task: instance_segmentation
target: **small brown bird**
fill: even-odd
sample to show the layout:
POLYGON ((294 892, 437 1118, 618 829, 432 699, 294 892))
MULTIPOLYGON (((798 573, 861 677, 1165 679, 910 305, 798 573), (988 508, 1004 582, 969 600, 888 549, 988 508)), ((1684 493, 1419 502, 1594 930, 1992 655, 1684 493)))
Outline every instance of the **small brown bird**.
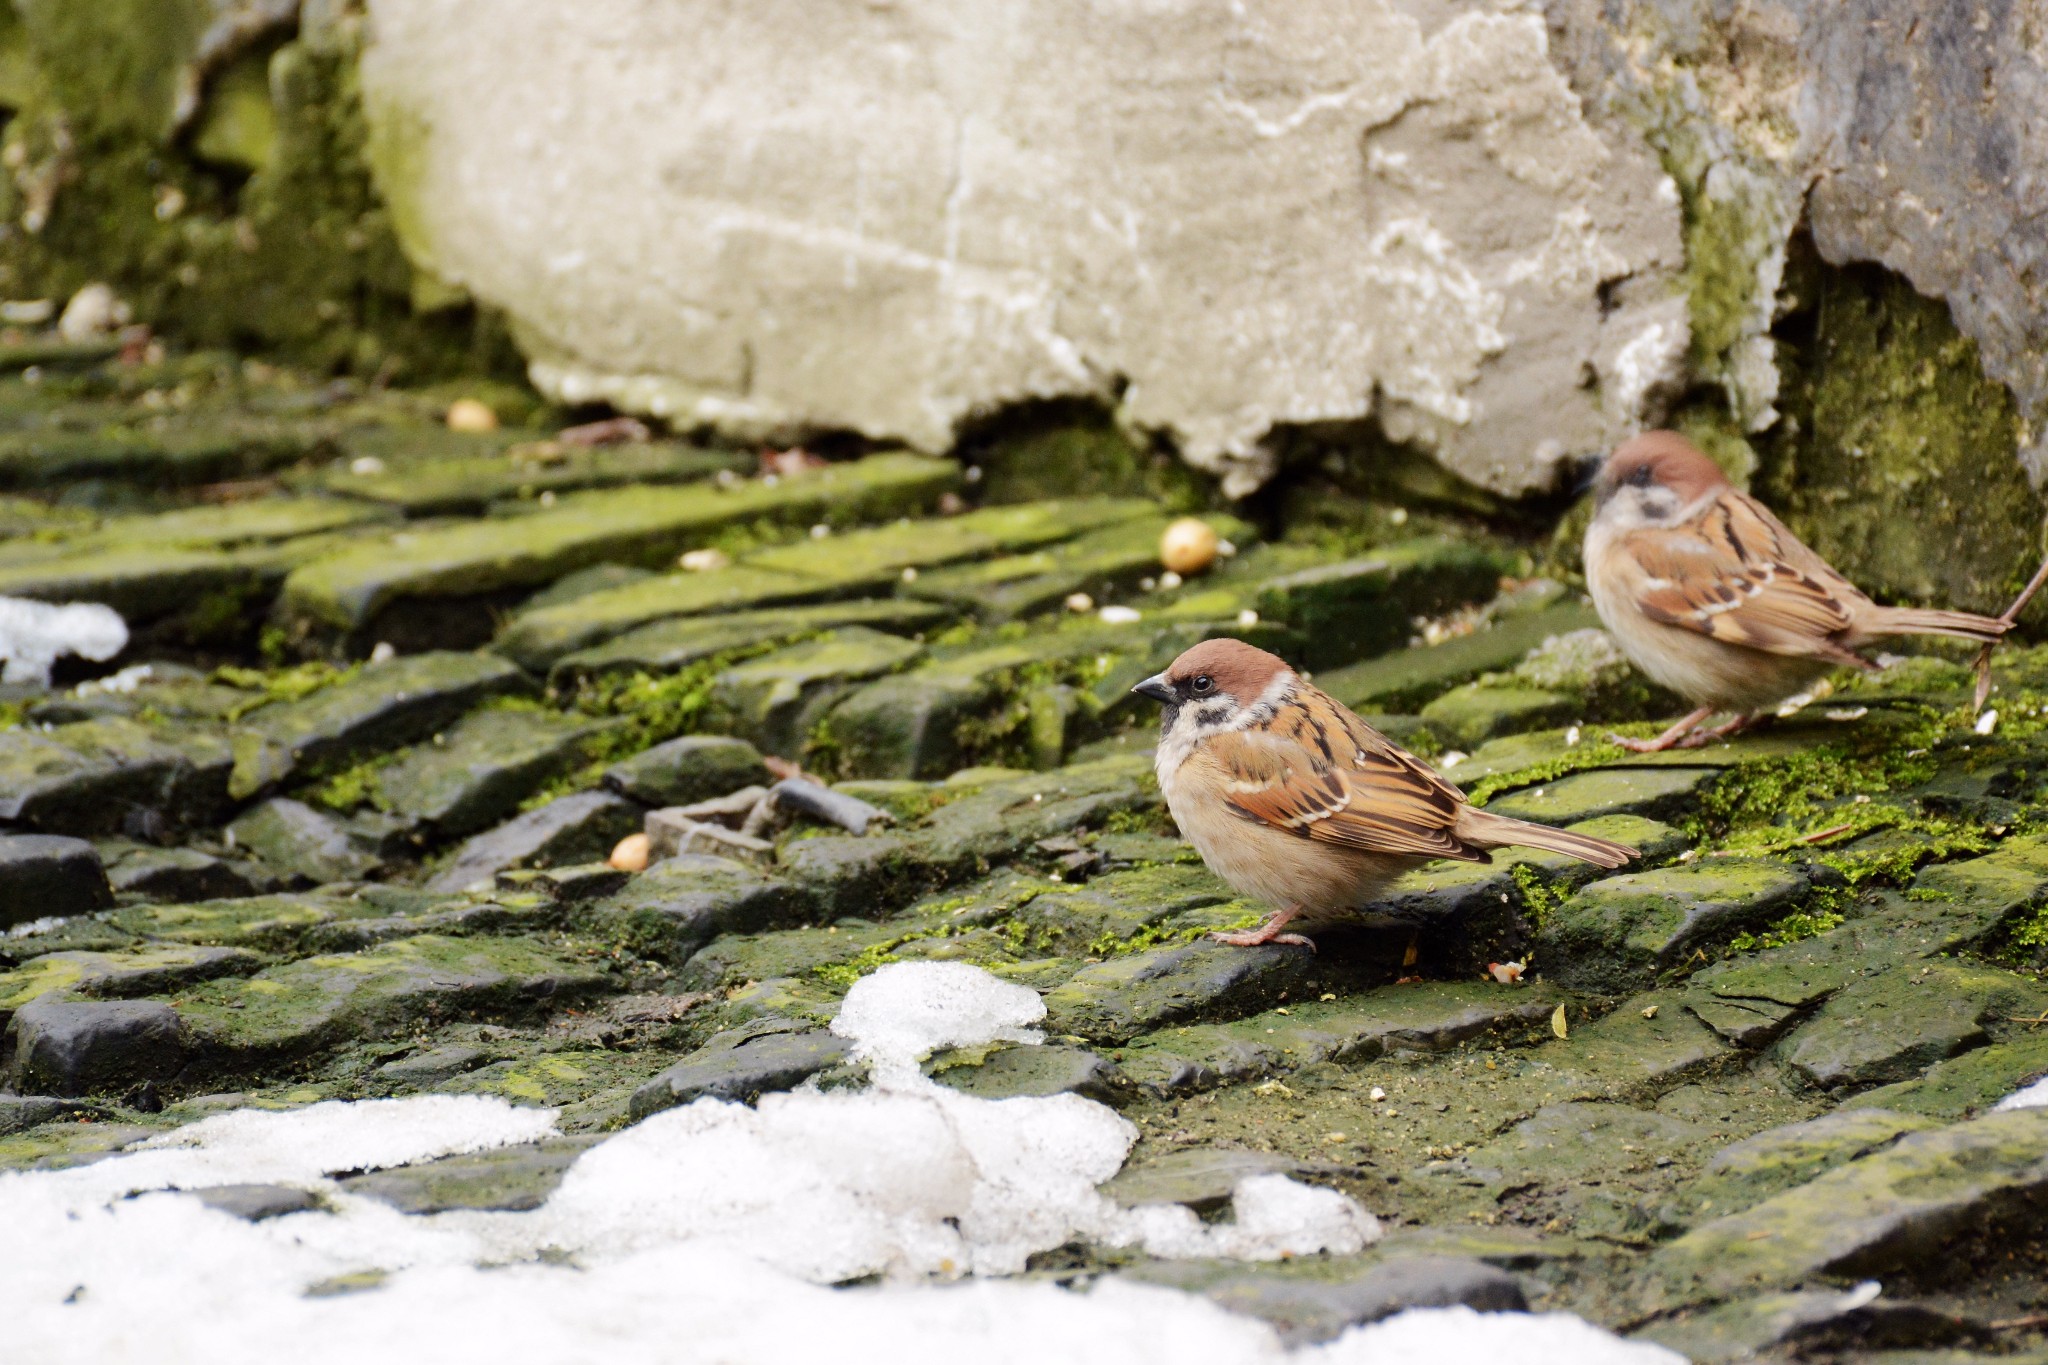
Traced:
POLYGON ((1211 870, 1238 891, 1282 907, 1253 931, 1210 935, 1231 945, 1314 944, 1299 933, 1281 932, 1291 922, 1310 928, 1367 917, 1362 908, 1404 872, 1433 859, 1487 862, 1494 847, 1521 846, 1550 850, 1610 869, 1638 855, 1626 846, 1472 808, 1457 788, 1292 671, 1282 659, 1235 639, 1215 639, 1197 645, 1132 690, 1165 706, 1155 766, 1170 812, 1211 870))
POLYGON ((1587 580, 1598 613, 1630 659, 1651 678, 1698 707, 1653 740, 1621 739, 1622 746, 1641 752, 1702 745, 1747 727, 1761 708, 1775 704, 1837 667, 1878 668, 1858 652, 1878 640, 1904 634, 1937 634, 1995 643, 2011 622, 1959 611, 1886 607, 1875 603, 1794 536, 1765 506, 1733 485, 1713 462, 1677 432, 1655 431, 1631 439, 1616 449, 1595 478, 1596 514, 1586 534, 1584 557, 1587 580), (1699 728, 1717 710, 1736 714, 1719 727, 1699 728))

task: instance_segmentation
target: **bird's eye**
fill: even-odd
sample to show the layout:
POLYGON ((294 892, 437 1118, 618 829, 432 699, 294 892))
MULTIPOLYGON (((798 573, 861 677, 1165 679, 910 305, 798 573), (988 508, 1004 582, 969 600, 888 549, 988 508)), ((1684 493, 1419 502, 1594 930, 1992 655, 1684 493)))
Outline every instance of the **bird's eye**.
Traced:
POLYGON ((1648 487, 1652 481, 1652 471, 1648 465, 1638 465, 1628 474, 1626 482, 1633 486, 1641 488, 1648 487))
POLYGON ((1192 695, 1203 696, 1213 692, 1215 684, 1209 675, 1199 675, 1190 681, 1189 688, 1192 695))

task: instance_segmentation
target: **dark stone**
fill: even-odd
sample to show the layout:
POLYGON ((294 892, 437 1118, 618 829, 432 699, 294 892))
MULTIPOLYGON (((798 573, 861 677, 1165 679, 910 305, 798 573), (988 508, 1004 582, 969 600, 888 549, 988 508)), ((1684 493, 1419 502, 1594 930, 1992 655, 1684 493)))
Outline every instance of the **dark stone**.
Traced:
POLYGON ((854 835, 864 835, 872 825, 894 823, 889 813, 853 796, 800 778, 780 781, 768 790, 768 798, 782 811, 820 823, 836 825, 854 835))
POLYGON ((265 706, 250 715, 236 740, 230 793, 236 800, 253 795, 308 765, 339 766, 428 737, 487 698, 532 690, 532 681, 512 662, 489 654, 438 652, 405 656, 364 667, 360 673, 302 699, 265 706))
POLYGON ((1121 1086, 1117 1066, 1089 1049, 1057 1044, 1007 1046, 976 1064, 948 1065, 944 1055, 933 1058, 932 1074, 938 1082, 965 1093, 986 1099, 1052 1095, 1070 1092, 1106 1102, 1121 1086))
POLYGON ((375 1199, 408 1214, 423 1215, 455 1210, 526 1211, 538 1208, 556 1188, 573 1162, 599 1139, 574 1137, 508 1147, 349 1177, 341 1182, 347 1192, 375 1199))
POLYGON ((429 1086, 481 1065, 489 1060, 489 1055, 481 1049, 457 1044, 451 1044, 384 1063, 375 1069, 377 1077, 410 1086, 429 1086))
POLYGON ((630 1113, 635 1121, 705 1096, 751 1103, 763 1093, 790 1089, 817 1074, 848 1060, 850 1043, 822 1030, 815 1031, 725 1035, 734 1041, 715 1040, 640 1086, 631 1097, 630 1113))
POLYGON ((1247 1177, 1268 1174, 1298 1176, 1316 1168, 1278 1153, 1238 1149, 1200 1148, 1176 1150, 1151 1160, 1126 1167, 1101 1187, 1102 1191, 1122 1207, 1167 1203, 1181 1204, 1202 1215, 1218 1213, 1228 1206, 1238 1184, 1247 1177))
POLYGON ((288 1214, 321 1210, 324 1206, 322 1200, 313 1192, 289 1186, 268 1184, 230 1184, 192 1191, 200 1201, 208 1207, 250 1222, 258 1222, 288 1214))
POLYGON ((1165 1023, 1209 1017, 1225 1011, 1244 1012, 1276 1002, 1291 988, 1298 988, 1313 968, 1314 956, 1309 949, 1287 946, 1240 947, 1206 942, 1139 952, 1087 967, 1045 997, 1051 1021, 1061 1030, 1100 1043, 1118 1044, 1165 1023))
POLYGON ((646 804, 658 807, 687 805, 749 786, 768 784, 772 779, 757 750, 746 741, 722 736, 686 736, 656 746, 607 770, 604 785, 646 804))
POLYGON ((229 743, 214 732, 188 731, 173 735, 129 718, 113 717, 43 730, 21 727, 0 733, 0 818, 54 832, 78 834, 138 833, 152 838, 178 824, 202 824, 216 817, 224 801, 231 755, 229 743))
POLYGON ((0 926, 43 918, 82 914, 112 905, 113 895, 96 849, 84 840, 54 835, 0 834, 0 926))
POLYGON ((786 880, 766 877, 758 871, 730 859, 694 854, 667 859, 635 877, 622 889, 577 913, 581 923, 624 947, 648 957, 680 963, 712 937, 723 932, 754 932, 802 921, 817 903, 808 892, 786 880))
POLYGON ((228 833, 235 847, 248 850, 273 869, 318 883, 359 880, 381 868, 381 858, 361 846, 339 822, 301 802, 280 797, 263 802, 229 826, 228 833))
POLYGON ((257 880, 269 881, 260 870, 188 848, 138 848, 123 854, 108 871, 113 889, 122 895, 144 897, 156 903, 181 903, 252 896, 263 889, 257 880))
POLYGON ((1288 1345, 1297 1346, 1330 1340, 1352 1326, 1378 1321, 1406 1309, 1463 1306, 1482 1312, 1526 1312, 1529 1304, 1515 1276, 1477 1260, 1446 1256, 1415 1256, 1372 1263, 1346 1273, 1306 1273, 1287 1266, 1264 1267, 1212 1262, 1155 1262, 1137 1268, 1131 1277, 1199 1293, 1231 1311, 1263 1319, 1272 1325, 1288 1345))
POLYGON ((521 802, 548 782, 583 763, 587 745, 602 728, 582 719, 539 710, 486 708, 465 717, 404 754, 376 775, 380 802, 393 813, 431 827, 440 836, 466 837, 514 813, 521 802))
POLYGON ((644 814, 636 804, 606 792, 583 792, 560 798, 520 815, 467 841, 458 851, 453 862, 427 884, 430 890, 459 891, 508 869, 576 864, 603 860, 619 840, 639 830, 644 814))
POLYGON ((28 1130, 44 1123, 76 1113, 93 1111, 93 1106, 70 1099, 48 1096, 11 1095, 0 1095, 0 1137, 28 1130))
POLYGON ((6 1037, 9 1083, 17 1090, 38 1090, 64 1096, 119 1090, 149 1081, 169 1081, 184 1067, 188 1051, 185 1030, 175 1010, 157 1001, 73 1001, 44 997, 30 1002, 15 1013, 6 1037))

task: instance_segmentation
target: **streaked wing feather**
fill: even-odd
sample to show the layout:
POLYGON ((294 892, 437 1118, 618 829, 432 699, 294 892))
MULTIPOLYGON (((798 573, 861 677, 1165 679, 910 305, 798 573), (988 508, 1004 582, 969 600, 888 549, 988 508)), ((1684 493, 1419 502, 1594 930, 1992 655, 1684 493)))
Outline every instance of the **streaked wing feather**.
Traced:
POLYGON ((1649 618, 1731 643, 1779 655, 1828 657, 1852 661, 1854 657, 1836 638, 1851 626, 1851 607, 1862 595, 1791 535, 1765 508, 1737 492, 1716 499, 1688 525, 1671 529, 1645 529, 1626 536, 1621 544, 1643 575, 1638 601, 1649 618))
POLYGON ((1226 802, 1234 813, 1296 835, 1370 852, 1483 861, 1488 855, 1458 838, 1454 831, 1464 800, 1456 788, 1325 697, 1314 710, 1297 700, 1282 707, 1269 730, 1218 734, 1205 745, 1206 758, 1220 767, 1226 802))

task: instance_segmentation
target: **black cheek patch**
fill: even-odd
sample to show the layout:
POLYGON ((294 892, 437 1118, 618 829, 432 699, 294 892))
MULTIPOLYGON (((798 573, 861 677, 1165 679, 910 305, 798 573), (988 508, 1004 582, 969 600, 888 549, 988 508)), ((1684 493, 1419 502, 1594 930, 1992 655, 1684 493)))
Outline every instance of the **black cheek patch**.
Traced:
POLYGON ((1174 727, 1181 709, 1181 702, 1175 701, 1163 704, 1161 710, 1161 721, 1160 732, 1162 740, 1170 734, 1174 727))
POLYGON ((1224 724, 1231 716, 1231 706, 1211 704, 1198 708, 1196 715, 1197 723, 1204 728, 1210 728, 1224 724))

